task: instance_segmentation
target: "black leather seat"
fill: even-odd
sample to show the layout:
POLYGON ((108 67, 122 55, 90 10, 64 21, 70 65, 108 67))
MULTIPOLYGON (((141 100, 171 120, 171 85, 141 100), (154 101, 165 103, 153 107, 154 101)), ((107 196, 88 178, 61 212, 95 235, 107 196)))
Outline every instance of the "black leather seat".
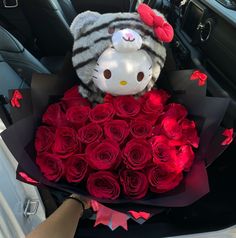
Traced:
MULTIPOLYGON (((3 60, 8 64, 10 65, 15 72, 25 79, 26 83, 30 84, 31 77, 33 72, 45 73, 49 73, 49 72, 46 67, 43 66, 30 52, 26 50, 18 40, 6 30, 2 27, 0 25, 0 54, 2 58, 1 63, 3 60)), ((0 85, 3 82, 1 81, 0 80, 0 85)), ((0 88, 2 88, 2 85, 1 86, 0 88)))
POLYGON ((73 38, 71 32, 70 34, 69 26, 74 18, 77 14, 70 0, 36 0, 38 1, 21 0, 22 9, 26 16, 33 32, 37 39, 37 44, 41 51, 44 56, 59 56, 65 55, 66 52, 72 48, 73 42, 73 38))
POLYGON ((11 89, 26 88, 30 86, 31 79, 34 72, 41 73, 50 73, 47 68, 46 68, 28 51, 24 48, 20 42, 7 31, 4 28, 0 27, 0 105, 0 115, 2 119, 5 110, 6 113, 9 109, 9 105, 1 105, 8 101, 8 90, 11 89))

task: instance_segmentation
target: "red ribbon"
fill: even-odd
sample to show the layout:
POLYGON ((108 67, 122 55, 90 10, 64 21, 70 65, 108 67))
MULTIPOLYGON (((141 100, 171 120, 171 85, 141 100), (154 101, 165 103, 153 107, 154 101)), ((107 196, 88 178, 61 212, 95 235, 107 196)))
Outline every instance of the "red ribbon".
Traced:
POLYGON ((149 213, 143 212, 129 211, 129 212, 136 220, 141 218, 145 220, 148 220, 150 218, 151 214, 149 213))
POLYGON ((204 86, 206 83, 207 79, 207 75, 198 70, 194 71, 190 77, 190 80, 199 80, 198 83, 199 86, 204 86))
POLYGON ((20 102, 18 101, 24 98, 23 97, 23 96, 19 90, 14 90, 12 97, 10 102, 11 102, 12 107, 15 107, 20 108, 21 106, 20 102))
POLYGON ((225 129, 223 133, 221 134, 226 137, 225 140, 220 144, 223 145, 229 145, 233 140, 233 135, 234 131, 232 127, 231 129, 225 129))
MULTIPOLYGON (((124 228, 126 230, 128 230, 127 221, 129 218, 129 216, 127 214, 116 211, 104 206, 104 205, 101 204, 94 200, 91 201, 91 206, 94 211, 97 212, 96 221, 94 227, 95 227, 100 224, 103 224, 111 227, 112 231, 120 226, 124 228)), ((130 214, 137 220, 140 218, 147 220, 150 218, 151 214, 149 213, 143 212, 129 211, 130 214)))
POLYGON ((127 223, 128 217, 126 214, 116 211, 104 206, 101 204, 93 200, 91 201, 91 205, 94 211, 97 212, 96 221, 94 227, 95 227, 99 224, 103 224, 109 226, 110 223, 111 225, 112 230, 113 230, 120 226, 124 228, 125 230, 129 230, 128 229, 127 223))
POLYGON ((169 23, 164 20, 162 16, 158 16, 148 5, 142 3, 141 5, 140 3, 137 9, 138 12, 142 21, 147 25, 151 27, 153 27, 155 35, 162 41, 165 42, 171 42, 174 36, 174 31, 172 27, 169 23))

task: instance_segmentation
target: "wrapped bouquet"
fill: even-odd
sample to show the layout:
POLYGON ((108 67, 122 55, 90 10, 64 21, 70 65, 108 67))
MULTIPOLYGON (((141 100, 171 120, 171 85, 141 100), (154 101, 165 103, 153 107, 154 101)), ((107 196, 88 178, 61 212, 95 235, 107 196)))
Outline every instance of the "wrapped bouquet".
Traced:
POLYGON ((47 75, 36 75, 32 80, 31 89, 14 91, 19 96, 12 99, 14 115, 18 115, 19 120, 1 134, 4 141, 18 162, 17 178, 23 181, 38 186, 46 186, 83 195, 123 212, 134 211, 143 211, 151 213, 165 207, 178 207, 190 205, 209 192, 206 167, 224 151, 233 138, 233 130, 220 127, 229 103, 229 98, 206 97, 206 85, 207 75, 197 70, 188 70, 172 72, 156 83, 164 63, 166 54, 163 42, 170 42, 173 37, 173 29, 161 14, 144 4, 139 4, 138 13, 127 13, 101 14, 89 11, 78 15, 70 27, 75 39, 72 58, 73 68, 69 68, 70 73, 75 70, 77 74, 77 83, 74 87, 73 77, 69 77, 68 70, 62 75, 53 76, 47 75))

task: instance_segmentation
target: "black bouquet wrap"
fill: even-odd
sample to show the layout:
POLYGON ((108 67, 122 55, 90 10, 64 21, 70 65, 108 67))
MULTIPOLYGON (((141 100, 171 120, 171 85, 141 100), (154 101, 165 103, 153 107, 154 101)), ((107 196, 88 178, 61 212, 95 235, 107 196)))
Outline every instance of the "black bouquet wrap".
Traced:
POLYGON ((58 100, 62 96, 65 91, 75 85, 78 81, 75 76, 73 69, 70 65, 66 65, 62 71, 58 75, 36 74, 32 77, 31 89, 21 89, 23 97, 21 104, 21 108, 12 108, 12 116, 15 122, 3 132, 1 135, 5 143, 17 161, 18 167, 16 172, 18 180, 37 186, 44 186, 71 193, 77 193, 98 201, 114 209, 125 211, 132 209, 144 210, 149 212, 166 207, 182 207, 190 205, 208 193, 209 189, 208 178, 206 169, 227 147, 220 144, 224 139, 222 133, 225 129, 221 127, 221 123, 224 118, 226 111, 230 101, 228 98, 219 98, 206 96, 206 85, 200 87, 196 80, 189 80, 193 70, 185 70, 172 72, 157 82, 157 87, 165 89, 171 93, 173 101, 180 103, 186 107, 191 118, 196 122, 200 139, 199 147, 195 153, 195 159, 190 171, 186 173, 180 185, 171 191, 163 194, 149 195, 143 199, 134 201, 123 198, 114 201, 95 198, 91 197, 86 190, 63 181, 55 182, 48 181, 42 174, 35 162, 36 154, 34 146, 34 141, 36 129, 40 124, 41 118, 48 105, 58 100))

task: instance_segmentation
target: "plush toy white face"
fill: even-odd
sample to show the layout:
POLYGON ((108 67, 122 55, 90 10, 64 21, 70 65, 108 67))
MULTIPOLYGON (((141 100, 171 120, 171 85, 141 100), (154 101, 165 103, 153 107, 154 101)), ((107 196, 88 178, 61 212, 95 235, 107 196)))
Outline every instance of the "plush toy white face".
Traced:
POLYGON ((104 92, 109 93, 113 95, 133 95, 143 91, 152 78, 152 61, 150 57, 144 50, 140 50, 142 44, 142 40, 138 33, 132 30, 128 29, 124 29, 119 31, 114 34, 112 39, 114 48, 109 48, 104 51, 99 57, 95 68, 93 74, 92 78, 94 83, 98 88, 104 92))

